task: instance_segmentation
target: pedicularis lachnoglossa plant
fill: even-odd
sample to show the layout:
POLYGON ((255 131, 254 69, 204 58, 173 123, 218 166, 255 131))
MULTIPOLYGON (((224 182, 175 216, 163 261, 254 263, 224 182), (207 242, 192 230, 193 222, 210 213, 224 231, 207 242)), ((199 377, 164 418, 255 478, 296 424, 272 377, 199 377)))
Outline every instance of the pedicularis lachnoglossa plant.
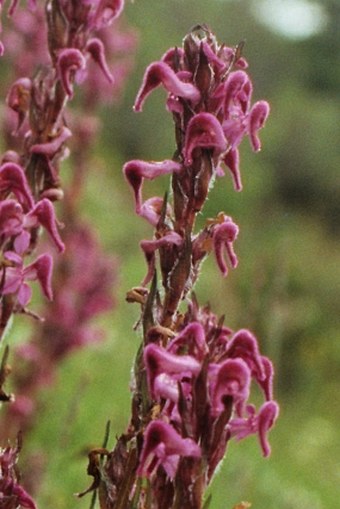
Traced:
MULTIPOLYGON (((9 371, 7 346, 0 366, 0 400, 8 403, 0 423, 0 441, 5 444, 0 450, 0 506, 9 509, 20 507, 36 508, 34 501, 21 484, 16 464, 21 447, 21 434, 13 448, 7 444, 8 438, 18 434, 18 429, 26 432, 37 418, 37 397, 39 390, 53 379, 59 361, 71 351, 99 338, 90 321, 96 314, 113 307, 112 288, 116 273, 116 263, 103 254, 91 227, 77 216, 77 206, 86 171, 85 167, 100 122, 92 116, 98 103, 115 100, 131 64, 122 61, 115 67, 105 54, 108 49, 113 57, 134 47, 135 37, 121 32, 117 39, 111 25, 123 10, 125 0, 28 0, 27 5, 20 9, 18 0, 11 0, 7 12, 13 21, 11 28, 7 27, 0 42, 0 52, 11 68, 13 82, 7 94, 7 107, 2 118, 2 148, 4 152, 0 159, 0 342, 2 347, 13 315, 19 313, 41 318, 30 310, 31 282, 38 281, 45 296, 52 301, 52 268, 54 263, 54 303, 44 314, 44 323, 31 341, 17 349, 12 379, 16 400, 2 388, 9 371), (74 151, 72 180, 67 190, 62 189, 60 174, 61 163, 69 154, 70 144, 74 151), (69 112, 68 107, 78 85, 82 85, 83 119, 77 110, 69 112), (64 199, 62 217, 66 224, 61 236, 53 202, 64 199), (40 238, 41 230, 46 230, 58 253, 66 252, 63 258, 51 255, 49 246, 40 238)), ((0 11, 7 2, 0 0, 0 11)), ((34 476, 34 468, 30 463, 30 473, 34 476)), ((37 486, 39 479, 32 482, 37 486)))
POLYGON ((225 453, 229 441, 257 433, 264 457, 271 454, 267 434, 277 418, 278 406, 273 397, 273 367, 271 361, 260 353, 257 338, 247 329, 233 331, 207 306, 200 306, 193 290, 204 260, 211 252, 215 255, 217 267, 224 276, 239 263, 233 247, 239 230, 233 219, 223 212, 216 211, 216 217, 207 219, 203 230, 195 231, 196 216, 201 212, 212 184, 226 173, 230 173, 236 192, 242 189, 239 165, 239 145, 244 137, 248 137, 254 151, 260 150, 259 130, 263 127, 269 113, 269 104, 265 101, 252 102, 252 83, 246 71, 247 63, 241 54, 241 45, 234 48, 219 44, 211 31, 204 25, 195 28, 185 37, 182 48, 172 48, 147 68, 133 108, 141 112, 145 100, 154 89, 161 86, 167 91, 166 108, 174 120, 176 149, 173 158, 161 162, 133 160, 124 164, 123 173, 133 192, 136 213, 154 227, 154 238, 141 241, 140 246, 146 259, 147 271, 141 286, 128 291, 127 300, 140 304, 143 341, 136 357, 133 374, 131 420, 125 433, 119 437, 112 452, 102 448, 91 452, 88 471, 95 479, 87 492, 98 488, 101 509, 202 509, 205 491, 225 453), (143 200, 144 181, 171 174, 171 193, 143 200), (263 393, 264 402, 258 409, 249 401, 252 383, 257 383, 263 393), (101 466, 100 455, 107 455, 105 465, 101 466))

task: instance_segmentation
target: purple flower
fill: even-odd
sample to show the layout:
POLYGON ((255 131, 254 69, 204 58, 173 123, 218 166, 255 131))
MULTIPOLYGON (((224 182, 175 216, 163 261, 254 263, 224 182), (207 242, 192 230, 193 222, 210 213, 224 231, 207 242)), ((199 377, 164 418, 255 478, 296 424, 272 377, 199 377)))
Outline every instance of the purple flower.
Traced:
POLYGON ((221 364, 216 366, 211 366, 213 374, 212 393, 211 401, 212 407, 212 412, 215 417, 223 411, 225 407, 224 403, 227 396, 231 396, 238 415, 242 415, 245 404, 249 396, 251 377, 250 369, 242 359, 239 358, 235 359, 228 359, 221 364))
POLYGON ((142 284, 143 286, 149 283, 153 276, 155 268, 155 251, 163 247, 170 246, 181 246, 183 242, 183 238, 176 232, 171 231, 166 233, 163 237, 155 240, 144 240, 139 243, 145 255, 148 267, 148 272, 144 279, 142 284))
POLYGON ((17 164, 9 162, 1 165, 0 170, 0 193, 7 194, 13 192, 17 198, 21 205, 27 209, 31 209, 33 207, 34 203, 33 197, 24 172, 23 168, 17 164))
POLYGON ((208 149, 213 149, 213 155, 218 156, 226 150, 227 146, 224 134, 220 123, 215 116, 209 113, 202 112, 192 117, 187 126, 184 150, 185 164, 188 165, 192 164, 192 152, 198 147, 208 149))
POLYGON ((65 251, 65 246, 61 238, 57 229, 57 222, 53 205, 47 198, 43 198, 43 199, 39 201, 31 211, 26 215, 25 222, 27 226, 35 227, 39 224, 44 227, 57 247, 60 253, 65 251))
POLYGON ((241 176, 239 166, 239 151, 236 147, 235 149, 231 148, 223 157, 222 159, 225 164, 229 169, 231 173, 234 185, 235 191, 242 191, 242 187, 241 176))
POLYGON ((181 80, 171 67, 164 62, 160 61, 150 64, 146 70, 141 87, 137 95, 134 106, 134 110, 138 112, 142 111, 143 104, 147 96, 157 87, 162 84, 167 91, 174 96, 183 98, 192 102, 193 103, 197 103, 200 99, 200 92, 192 83, 188 83, 181 80))
POLYGON ((30 148, 30 153, 36 153, 43 154, 50 158, 52 158, 60 149, 66 140, 72 136, 72 132, 67 127, 63 126, 60 130, 58 134, 51 139, 53 140, 42 143, 33 144, 30 148))
POLYGON ((38 509, 31 497, 19 483, 16 464, 17 462, 20 449, 20 444, 18 443, 15 449, 9 446, 5 448, 0 448, 0 506, 5 509, 16 509, 19 507, 29 509, 38 509))
POLYGON ((153 180, 155 178, 159 176, 175 172, 182 170, 182 165, 171 160, 167 160, 160 162, 147 162, 139 160, 131 160, 123 166, 123 171, 128 182, 134 191, 136 211, 139 215, 142 205, 142 191, 143 179, 153 180))
POLYGON ((258 131, 265 126, 265 122, 268 117, 270 110, 269 104, 265 101, 259 101, 253 105, 249 115, 248 125, 248 129, 253 150, 258 152, 261 148, 260 140, 258 136, 258 131))
POLYGON ((253 375, 259 380, 264 380, 265 376, 265 373, 262 356, 260 354, 256 338, 249 330, 243 329, 234 334, 234 335, 228 343, 226 353, 229 358, 240 358, 246 362, 253 375))
POLYGON ((110 71, 105 58, 105 50, 103 42, 97 38, 91 38, 87 43, 86 47, 86 51, 90 54, 94 61, 98 64, 102 71, 104 75, 111 84, 114 80, 110 71))
MULTIPOLYGON (((146 200, 140 207, 139 216, 144 217, 151 225, 156 227, 158 223, 160 218, 164 200, 160 197, 152 197, 146 200)), ((172 212, 171 206, 168 203, 167 206, 166 215, 169 216, 172 212)))
POLYGON ((65 91, 67 95, 71 98, 73 97, 73 89, 72 82, 74 78, 74 74, 78 71, 85 69, 86 61, 82 53, 78 49, 74 48, 66 48, 61 50, 58 56, 57 67, 59 72, 59 76, 62 82, 65 91))
POLYGON ((94 8, 93 14, 90 18, 89 27, 97 30, 111 24, 113 20, 119 16, 123 10, 124 6, 124 0, 92 0, 91 3, 93 4, 94 8))
POLYGON ((175 338, 171 340, 167 348, 170 353, 174 353, 178 354, 182 352, 187 353, 195 358, 199 361, 202 361, 206 353, 208 353, 208 347, 206 343, 205 332, 203 326, 198 322, 194 322, 187 325, 175 338))
POLYGON ((201 368, 201 363, 199 362, 193 357, 189 355, 177 355, 169 352, 163 348, 155 344, 151 343, 144 348, 144 360, 146 368, 149 387, 152 397, 154 394, 154 383, 157 376, 164 373, 171 376, 174 375, 177 380, 179 380, 185 376, 189 377, 197 375, 201 368))
POLYGON ((8 94, 6 98, 6 102, 9 107, 18 114, 18 122, 17 131, 23 123, 29 108, 31 96, 32 84, 31 80, 28 78, 20 78, 13 83, 8 94))
POLYGON ((236 268, 238 261, 233 249, 233 243, 236 239, 239 231, 238 226, 234 223, 230 217, 223 215, 223 222, 221 222, 214 227, 213 238, 214 249, 217 263, 223 275, 226 276, 228 273, 228 267, 225 259, 224 252, 224 248, 228 257, 229 262, 232 268, 236 268))
POLYGON ((24 217, 23 210, 20 204, 16 201, 12 199, 8 199, 0 202, 0 238, 2 243, 7 239, 13 236, 17 236, 22 232, 23 222, 24 217))
POLYGON ((20 305, 23 309, 29 302, 32 295, 32 290, 26 281, 38 281, 45 296, 50 300, 52 300, 52 289, 51 285, 52 269, 53 264, 52 257, 48 254, 41 254, 34 262, 24 268, 22 259, 18 254, 11 251, 4 252, 5 259, 12 264, 10 265, 12 266, 6 267, 4 284, 2 290, 2 295, 15 294, 20 305))
POLYGON ((172 480, 175 476, 180 457, 194 457, 199 458, 201 455, 200 447, 190 438, 182 438, 171 425, 159 420, 154 420, 149 423, 145 431, 143 446, 137 471, 137 475, 144 477, 151 477, 161 465, 163 467, 168 477, 172 480))
POLYGON ((274 424, 279 414, 279 405, 274 401, 268 401, 263 404, 256 416, 254 405, 247 405, 248 418, 239 417, 232 419, 228 424, 228 428, 232 436, 235 436, 237 440, 240 440, 251 434, 258 433, 259 438, 264 457, 270 456, 271 450, 267 437, 267 433, 274 424))

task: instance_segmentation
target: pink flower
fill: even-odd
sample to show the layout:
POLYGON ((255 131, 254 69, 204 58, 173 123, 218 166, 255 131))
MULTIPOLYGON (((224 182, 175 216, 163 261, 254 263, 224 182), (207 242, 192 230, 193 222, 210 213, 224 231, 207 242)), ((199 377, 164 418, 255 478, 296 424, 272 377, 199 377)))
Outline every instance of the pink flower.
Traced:
POLYGON ((157 87, 162 84, 166 90, 174 96, 183 98, 193 103, 199 102, 200 94, 197 88, 191 83, 183 82, 176 74, 171 67, 164 62, 160 61, 150 64, 146 70, 141 87, 137 95, 134 106, 134 110, 138 112, 142 111, 143 104, 147 96, 157 87))
POLYGON ((253 105, 249 115, 248 125, 248 129, 250 137, 252 147, 254 151, 258 151, 261 149, 261 145, 260 140, 258 136, 258 131, 263 128, 268 117, 270 110, 269 104, 265 101, 259 101, 253 105))
POLYGON ((214 227, 213 240, 216 259, 218 265, 223 275, 226 276, 228 273, 228 267, 223 252, 225 248, 228 258, 229 262, 232 268, 236 268, 238 261, 233 249, 233 243, 236 239, 239 231, 238 226, 232 221, 230 217, 224 215, 224 221, 218 224, 214 227))
POLYGON ((170 353, 174 353, 178 354, 183 350, 187 353, 195 358, 199 361, 202 361, 206 353, 208 353, 208 347, 206 343, 205 332, 203 326, 198 322, 192 322, 185 327, 175 338, 171 340, 167 348, 170 353))
POLYGON ((231 420, 228 424, 228 428, 232 436, 235 436, 237 440, 240 440, 251 434, 258 433, 259 439, 264 456, 267 457, 271 454, 271 449, 267 437, 267 433, 274 424, 279 414, 279 405, 274 401, 268 401, 263 404, 256 416, 254 405, 247 405, 248 418, 238 417, 231 420))
POLYGON ((124 6, 124 0, 97 0, 93 2, 94 6, 94 10, 93 14, 90 18, 89 27, 97 30, 103 27, 110 25, 114 19, 115 19, 122 13, 124 6))
POLYGON ((145 255, 148 267, 148 271, 142 283, 143 286, 148 284, 151 280, 153 276, 155 268, 155 251, 163 247, 175 246, 180 247, 183 243, 183 239, 177 232, 170 231, 160 238, 155 240, 144 240, 139 243, 145 255))
POLYGON ((212 397, 211 395, 212 413, 215 416, 219 415, 225 408, 224 401, 227 396, 231 396, 238 415, 242 415, 245 404, 249 396, 250 389, 251 375, 250 370, 246 363, 241 358, 235 359, 228 359, 218 366, 211 366, 213 377, 213 381, 211 385, 212 397))
POLYGON ((39 224, 44 227, 57 247, 57 248, 61 253, 65 251, 65 246, 59 234, 57 227, 57 220, 55 216, 54 205, 46 198, 42 198, 35 206, 26 216, 25 221, 26 225, 32 227, 39 225, 39 224))
POLYGON ((226 354, 228 355, 228 358, 240 358, 246 362, 253 375, 257 377, 257 379, 264 380, 265 376, 265 372, 261 355, 260 354, 256 338, 249 330, 243 329, 237 331, 227 344, 226 354))
POLYGON ((145 431, 143 446, 138 466, 137 475, 145 477, 151 477, 161 465, 170 479, 174 479, 180 457, 194 457, 199 458, 201 455, 200 447, 190 438, 182 438, 172 426, 160 420, 150 421, 145 431))
POLYGON ((21 307, 25 307, 30 301, 32 294, 32 290, 26 281, 38 281, 45 296, 50 300, 52 300, 52 289, 51 285, 52 269, 53 264, 52 257, 48 254, 41 254, 34 262, 24 268, 22 259, 18 254, 11 251, 4 252, 4 258, 13 264, 5 269, 5 279, 1 294, 5 295, 10 294, 15 294, 21 307))
POLYGON ((102 71, 104 75, 111 84, 114 80, 110 71, 105 58, 105 50, 103 42, 97 38, 91 38, 87 43, 86 47, 86 51, 90 54, 94 61, 98 64, 102 71))
POLYGON ((189 377, 197 375, 201 368, 201 363, 196 360, 195 358, 190 355, 180 355, 174 354, 155 344, 151 343, 144 348, 144 360, 146 368, 149 387, 152 395, 154 395, 154 383, 157 376, 164 373, 171 376, 175 375, 176 380, 180 380, 184 375, 189 377))
POLYGON ((7 194, 13 192, 22 206, 28 209, 32 208, 34 204, 33 197, 24 172, 23 168, 17 164, 9 162, 1 165, 0 170, 0 193, 7 194))
POLYGON ((67 127, 63 126, 60 130, 58 134, 51 139, 53 140, 42 143, 33 144, 30 148, 30 153, 36 153, 43 154, 51 158, 58 152, 67 139, 72 136, 72 132, 67 127))
POLYGON ((227 149, 227 145, 221 124, 213 114, 203 112, 192 117, 187 126, 184 150, 185 164, 188 165, 192 164, 192 153, 197 147, 213 150, 213 155, 218 156, 227 149))
POLYGON ((7 239, 13 236, 19 235, 22 231, 24 215, 21 205, 16 201, 12 199, 8 199, 0 202, 0 238, 2 243, 7 239))
POLYGON ((139 160, 131 160, 123 166, 123 171, 128 182, 134 191, 136 211, 139 215, 141 211, 142 205, 142 187, 144 179, 152 180, 159 176, 182 170, 182 165, 172 160, 167 160, 160 162, 147 162, 139 160))
POLYGON ((86 61, 82 53, 78 49, 74 48, 66 48, 61 50, 58 56, 57 67, 59 72, 59 76, 62 82, 64 88, 67 95, 71 98, 73 97, 73 89, 72 82, 74 78, 74 74, 78 71, 85 69, 86 61))
POLYGON ((19 507, 29 509, 38 509, 31 497, 19 483, 17 471, 17 463, 21 445, 18 440, 17 446, 13 448, 9 446, 5 448, 0 448, 0 505, 5 509, 16 509, 19 507))

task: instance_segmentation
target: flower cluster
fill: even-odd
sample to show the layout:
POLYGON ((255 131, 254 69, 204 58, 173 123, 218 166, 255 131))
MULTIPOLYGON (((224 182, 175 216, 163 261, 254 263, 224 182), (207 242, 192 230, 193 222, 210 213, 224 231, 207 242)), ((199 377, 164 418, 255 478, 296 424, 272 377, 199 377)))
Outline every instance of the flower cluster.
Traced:
MULTIPOLYGON (((54 263, 53 277, 54 301, 43 313, 44 319, 26 344, 21 344, 14 352, 15 368, 11 377, 16 396, 12 398, 3 393, 3 401, 12 401, 4 411, 0 427, 1 442, 6 443, 19 429, 27 432, 37 418, 40 407, 37 403, 39 391, 53 381, 60 361, 72 351, 103 338, 103 331, 93 324, 93 319, 103 312, 113 308, 115 303, 112 288, 116 280, 116 260, 104 253, 92 227, 79 218, 79 202, 95 139, 98 133, 99 121, 93 115, 93 110, 100 102, 111 102, 117 98, 132 61, 127 51, 133 52, 136 40, 132 32, 122 30, 115 22, 124 7, 124 0, 86 0, 75 2, 52 0, 45 2, 28 1, 26 8, 19 8, 18 1, 12 0, 8 10, 10 18, 3 39, 6 51, 3 59, 4 65, 11 65, 12 83, 6 97, 7 108, 2 119, 2 134, 5 146, 9 148, 0 159, 0 245, 1 271, 0 300, 1 336, 13 312, 24 312, 40 318, 27 308, 31 298, 30 281, 38 281, 45 296, 52 300, 52 267, 54 263), (66 142, 74 152, 71 159, 72 177, 67 190, 62 190, 59 175, 61 161, 70 154, 66 142), (80 110, 69 112, 66 107, 73 96, 77 85, 81 85, 80 110), (52 255, 48 244, 40 240, 41 230, 45 230, 59 253, 65 252, 62 257, 52 255), (63 199, 64 208, 60 215, 66 226, 56 219, 54 202, 63 199), (117 64, 104 56, 108 49, 112 58, 120 57, 117 64), (59 233, 60 227, 64 228, 62 238, 59 233)), ((0 486, 0 498, 6 507, 35 507, 23 490, 13 482, 14 490, 10 495, 11 485, 6 479, 0 486)), ((42 476, 35 474, 34 464, 29 462, 30 473, 26 465, 26 478, 33 477, 34 492, 42 476)), ((7 365, 1 367, 4 382, 7 365)), ((4 3, 0 1, 0 10, 4 3)))
MULTIPOLYGON (((240 439, 252 434, 258 434, 263 456, 271 454, 267 434, 278 414, 278 405, 273 399, 273 366, 268 358, 260 354, 256 337, 248 330, 244 329, 234 332, 221 324, 209 308, 200 308, 193 300, 178 332, 163 330, 156 326, 149 329, 143 355, 149 393, 154 405, 154 417, 146 428, 138 470, 139 475, 149 477, 153 483, 155 476, 166 476, 161 487, 158 478, 156 496, 159 501, 161 494, 157 491, 167 489, 166 483, 172 482, 177 474, 177 482, 187 483, 188 471, 183 472, 179 466, 185 457, 203 458, 206 470, 200 475, 204 477, 204 485, 209 483, 216 468, 223 457, 228 441, 232 438, 240 439), (248 402, 252 380, 258 384, 264 395, 265 401, 257 413, 254 406, 248 402), (172 436, 176 436, 176 450, 167 447, 167 442, 172 443, 172 436)), ((194 477, 190 482, 194 485, 194 477)))
POLYGON ((58 230, 58 224, 55 214, 53 204, 46 197, 35 201, 26 177, 24 170, 20 164, 13 162, 4 162, 0 167, 0 195, 2 199, 0 203, 0 246, 2 253, 2 283, 0 292, 2 296, 2 312, 4 317, 10 311, 24 311, 31 298, 32 292, 28 282, 37 280, 40 284, 44 294, 48 299, 52 299, 52 288, 51 284, 52 268, 52 256, 48 253, 43 253, 27 266, 24 262, 24 258, 34 250, 37 239, 37 230, 41 227, 46 230, 59 252, 64 252, 64 244, 60 237, 58 230))
MULTIPOLYGON (((247 135, 254 151, 260 150, 259 130, 264 126, 270 107, 266 101, 252 102, 252 83, 246 71, 247 63, 241 54, 241 45, 235 48, 219 45, 211 31, 204 25, 193 29, 184 40, 183 47, 171 49, 147 68, 134 105, 135 112, 141 111, 145 100, 156 87, 163 86, 167 92, 166 107, 174 119, 176 144, 175 157, 160 162, 133 160, 123 166, 124 175, 133 192, 136 213, 154 226, 154 239, 143 240, 140 245, 147 263, 147 273, 141 285, 128 292, 127 301, 141 304, 142 313, 143 341, 135 361, 131 420, 127 432, 119 438, 116 448, 109 455, 104 471, 107 478, 102 507, 166 509, 201 509, 204 492, 224 454, 228 443, 234 437, 237 441, 253 433, 258 435, 263 454, 268 457, 270 450, 267 434, 278 416, 278 406, 272 397, 273 367, 271 361, 260 353, 256 337, 247 328, 234 332, 227 328, 208 307, 200 307, 192 291, 203 261, 210 252, 214 252, 218 267, 224 276, 239 263, 234 248, 239 229, 231 217, 222 212, 208 220, 201 231, 195 232, 195 221, 216 178, 224 175, 223 165, 230 171, 235 190, 240 191, 242 187, 239 165, 239 144, 247 135), (163 175, 171 175, 172 193, 143 200, 143 182, 163 175), (250 401, 252 381, 258 384, 264 395, 264 402, 258 411, 250 401), (157 257, 160 270, 162 291, 158 288, 157 257), (183 312, 181 304, 185 298, 188 304, 187 312, 183 312)), ((92 488, 98 487, 101 477, 93 464, 91 470, 99 480, 92 488)))
POLYGON ((12 127, 13 122, 8 116, 5 120, 4 129, 11 150, 7 150, 1 158, 0 175, 0 228, 2 284, 0 289, 2 334, 13 312, 28 312, 26 307, 31 299, 30 281, 37 280, 47 298, 52 299, 51 277, 52 273, 52 256, 47 252, 27 264, 25 258, 33 253, 37 245, 41 227, 46 230, 54 242, 59 252, 64 251, 64 244, 60 237, 53 202, 62 199, 64 194, 60 186, 59 164, 68 154, 65 144, 73 134, 65 120, 65 107, 74 94, 74 83, 83 81, 90 74, 88 70, 90 59, 96 64, 110 85, 113 80, 105 58, 105 46, 97 32, 106 30, 122 11, 124 4, 123 0, 80 2, 73 3, 56 0, 47 1, 46 14, 38 3, 29 1, 27 9, 19 9, 16 0, 11 3, 8 10, 9 15, 14 17, 13 28, 4 39, 10 57, 18 62, 15 69, 15 81, 11 86, 6 99, 8 109, 16 118, 16 127, 12 127), (21 51, 32 34, 35 46, 40 50, 26 59, 21 51))
POLYGON ((44 313, 44 322, 40 323, 29 341, 18 346, 15 350, 14 365, 22 367, 13 371, 11 378, 16 395, 15 399, 7 408, 0 425, 0 438, 4 440, 10 435, 15 435, 19 429, 26 433, 32 426, 39 410, 36 399, 39 391, 54 382, 57 368, 62 360, 73 351, 103 339, 103 331, 93 324, 94 319, 103 312, 113 309, 115 303, 112 290, 116 281, 116 260, 103 252, 95 235, 88 225, 68 221, 64 233, 65 244, 67 248, 63 258, 56 257, 54 285, 54 300, 44 313))
POLYGON ((136 213, 144 218, 156 228, 155 241, 143 241, 141 245, 148 263, 148 272, 143 284, 152 280, 154 253, 158 250, 160 254, 162 275, 168 301, 163 312, 169 313, 165 323, 169 325, 180 301, 193 285, 199 273, 201 262, 210 251, 215 251, 217 263, 223 275, 227 274, 229 265, 234 269, 237 265, 237 259, 232 246, 238 234, 238 228, 231 218, 223 213, 208 221, 206 227, 200 232, 194 235, 193 230, 196 216, 202 209, 210 189, 216 178, 224 174, 223 164, 230 170, 236 191, 242 189, 239 165, 239 146, 244 136, 248 135, 253 148, 256 152, 261 148, 258 132, 263 127, 269 112, 269 104, 265 101, 259 101, 252 105, 252 83, 244 69, 248 66, 238 48, 234 49, 218 44, 214 36, 205 27, 195 30, 185 38, 183 48, 169 49, 160 61, 152 63, 147 69, 134 105, 135 111, 140 111, 148 95, 157 87, 161 85, 168 91, 167 108, 172 114, 175 124, 177 150, 174 159, 160 162, 130 161, 124 167, 125 176, 134 193, 136 213), (142 191, 144 180, 151 180, 166 173, 172 175, 173 204, 165 203, 161 197, 153 197, 143 202, 142 191), (191 252, 189 261, 183 255, 191 252), (175 260, 182 260, 175 264, 175 260))
POLYGON ((17 509, 18 507, 30 509, 36 509, 36 505, 31 497, 20 484, 17 476, 16 465, 21 446, 20 441, 20 436, 18 438, 16 447, 8 446, 4 448, 0 448, 0 506, 9 509, 17 509))

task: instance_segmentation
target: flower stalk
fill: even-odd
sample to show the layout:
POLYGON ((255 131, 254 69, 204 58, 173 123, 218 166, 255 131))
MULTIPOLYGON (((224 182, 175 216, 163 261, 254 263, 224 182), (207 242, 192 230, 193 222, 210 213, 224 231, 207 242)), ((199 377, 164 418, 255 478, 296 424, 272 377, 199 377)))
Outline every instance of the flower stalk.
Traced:
POLYGON ((212 185, 225 173, 224 167, 229 171, 236 191, 242 190, 239 162, 239 144, 247 135, 254 151, 260 150, 259 130, 263 127, 270 110, 266 101, 252 102, 252 83, 246 71, 247 63, 241 54, 241 46, 231 48, 220 44, 207 26, 198 26, 184 38, 183 47, 171 49, 147 68, 133 108, 141 112, 146 99, 156 87, 162 86, 167 92, 166 107, 174 120, 176 149, 173 158, 161 162, 129 161, 124 165, 123 172, 133 192, 136 213, 148 221, 154 229, 153 238, 140 243, 147 265, 147 273, 141 285, 128 292, 127 301, 141 305, 141 319, 143 339, 135 360, 130 424, 111 452, 107 451, 107 461, 100 472, 91 456, 89 468, 96 479, 90 489, 99 488, 101 509, 180 509, 202 509, 206 490, 231 440, 257 433, 264 457, 271 453, 267 435, 278 415, 278 406, 273 397, 273 364, 260 351, 256 337, 247 329, 233 331, 224 325, 224 317, 218 318, 208 306, 200 306, 193 290, 205 258, 213 252, 223 277, 239 263, 233 246, 239 230, 234 220, 223 212, 218 212, 196 233, 196 218, 202 211, 212 185), (143 202, 143 187, 146 181, 165 175, 171 175, 171 195, 155 196, 143 202), (253 383, 258 384, 263 393, 264 402, 258 411, 249 400, 253 383))

